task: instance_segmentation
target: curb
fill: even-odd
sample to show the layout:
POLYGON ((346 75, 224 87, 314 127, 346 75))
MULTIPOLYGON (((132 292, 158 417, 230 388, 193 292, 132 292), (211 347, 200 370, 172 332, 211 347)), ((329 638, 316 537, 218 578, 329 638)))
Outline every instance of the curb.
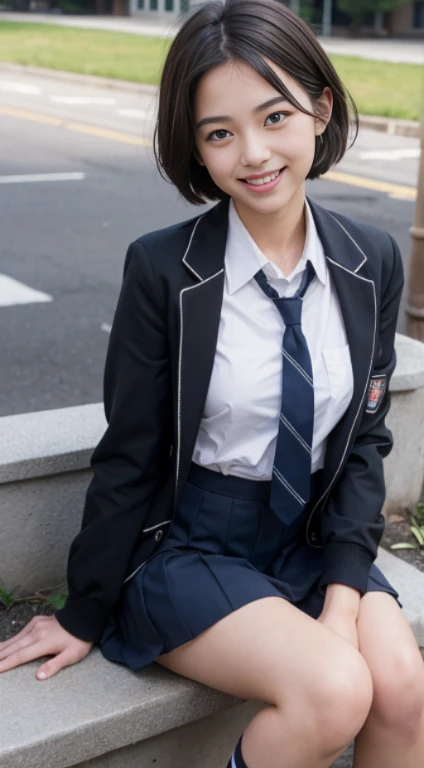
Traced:
MULTIPOLYGON (((64 82, 96 86, 128 92, 148 94, 153 95, 157 94, 158 86, 91 75, 86 75, 58 70, 47 69, 24 65, 4 62, 0 62, 0 72, 26 73, 60 80, 64 82)), ((376 116, 359 115, 360 127, 393 135, 401 135, 416 138, 420 138, 420 122, 376 116)))

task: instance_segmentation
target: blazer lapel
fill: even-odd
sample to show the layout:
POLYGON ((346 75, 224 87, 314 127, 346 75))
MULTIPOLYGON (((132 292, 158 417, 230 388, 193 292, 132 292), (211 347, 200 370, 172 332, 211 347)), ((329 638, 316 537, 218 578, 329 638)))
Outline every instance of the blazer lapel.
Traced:
POLYGON ((189 274, 188 284, 180 291, 178 312, 179 320, 179 336, 176 427, 177 443, 175 492, 174 497, 176 506, 189 469, 200 422, 202 417, 212 371, 216 349, 224 288, 224 265, 228 223, 228 201, 224 200, 205 213, 196 222, 182 262, 189 274))
POLYGON ((319 236, 323 245, 330 276, 336 290, 345 325, 351 355, 354 383, 354 389, 351 402, 346 412, 328 436, 325 457, 322 494, 312 510, 309 520, 307 535, 309 544, 316 546, 310 536, 310 532, 312 517, 331 489, 343 468, 348 451, 355 437, 368 388, 374 358, 377 329, 377 309, 375 285, 367 264, 367 256, 352 236, 335 216, 308 198, 319 236))

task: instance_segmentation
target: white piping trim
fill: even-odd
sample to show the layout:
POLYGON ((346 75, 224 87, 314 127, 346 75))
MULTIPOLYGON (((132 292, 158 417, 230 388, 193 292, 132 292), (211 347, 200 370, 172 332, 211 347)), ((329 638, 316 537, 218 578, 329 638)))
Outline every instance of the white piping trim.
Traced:
POLYGON ((177 446, 176 473, 174 499, 174 512, 175 514, 176 498, 178 485, 181 441, 180 437, 181 427, 181 367, 182 361, 183 339, 184 326, 183 325, 183 294, 186 292, 200 287, 220 274, 224 272, 224 268, 218 271, 218 272, 194 286, 190 286, 181 290, 180 295, 180 337, 179 350, 178 373, 178 384, 177 407, 177 446))
POLYGON ((198 279, 202 281, 202 277, 185 261, 186 257, 191 246, 192 240, 198 225, 201 220, 206 214, 202 214, 197 220, 193 229, 185 252, 182 261, 187 267, 198 279))
MULTIPOLYGON (((356 269, 352 274, 356 274, 356 272, 360 269, 367 259, 367 257, 364 252, 359 245, 354 239, 337 218, 330 213, 330 215, 342 229, 345 233, 358 249, 364 258, 360 265, 356 269)), ((341 267, 343 265, 337 264, 341 267)), ((337 263, 336 261, 331 263, 337 263)), ((328 260, 332 261, 331 259, 328 260)), ((352 270, 347 270, 350 271, 352 270)))
POLYGON ((164 520, 166 521, 161 521, 161 522, 155 525, 148 528, 142 530, 142 533, 146 533, 151 531, 155 529, 165 525, 171 522, 171 520, 164 520))
MULTIPOLYGON (((322 500, 329 494, 344 460, 351 437, 352 433, 354 429, 366 395, 368 391, 370 374, 372 369, 372 364, 374 356, 376 337, 377 313, 377 301, 374 281, 359 275, 327 257, 332 263, 353 275, 357 278, 371 284, 373 289, 374 303, 374 328, 373 343, 369 369, 363 394, 345 446, 345 448, 338 467, 330 484, 323 495, 319 499, 314 506, 309 516, 306 531, 306 536, 308 544, 315 546, 310 542, 309 535, 309 530, 311 521, 316 509, 320 505, 322 500)), ((314 548, 321 548, 320 546, 314 548)))
POLYGON ((147 560, 146 560, 134 570, 133 573, 128 576, 123 582, 123 584, 124 584, 132 578, 141 568, 141 567, 147 563, 147 560))

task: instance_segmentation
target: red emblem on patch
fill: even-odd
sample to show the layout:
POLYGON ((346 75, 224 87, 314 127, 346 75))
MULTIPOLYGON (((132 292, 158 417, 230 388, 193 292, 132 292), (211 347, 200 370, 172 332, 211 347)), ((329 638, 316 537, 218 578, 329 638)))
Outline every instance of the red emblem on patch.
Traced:
POLYGON ((371 377, 368 394, 367 409, 366 407, 367 412, 375 413, 380 405, 384 395, 386 387, 386 375, 377 375, 371 377))

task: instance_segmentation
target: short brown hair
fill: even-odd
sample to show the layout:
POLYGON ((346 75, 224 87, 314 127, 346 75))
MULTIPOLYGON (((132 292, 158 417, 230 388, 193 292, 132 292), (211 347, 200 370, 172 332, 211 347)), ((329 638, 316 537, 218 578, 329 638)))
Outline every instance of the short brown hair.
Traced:
POLYGON ((229 197, 213 181, 206 168, 198 163, 194 154, 196 148, 193 109, 196 86, 205 73, 229 61, 243 62, 249 65, 290 102, 294 107, 311 116, 319 116, 302 107, 263 58, 271 60, 302 86, 314 105, 325 87, 329 87, 333 95, 333 109, 331 118, 321 139, 316 141, 315 157, 307 178, 314 179, 326 172, 330 167, 339 162, 345 153, 351 124, 355 130, 353 142, 358 134, 358 113, 354 101, 342 83, 326 53, 307 24, 277 0, 210 0, 189 15, 174 38, 165 61, 160 84, 158 115, 154 133, 154 155, 161 176, 176 186, 182 196, 190 203, 199 204, 229 197))

